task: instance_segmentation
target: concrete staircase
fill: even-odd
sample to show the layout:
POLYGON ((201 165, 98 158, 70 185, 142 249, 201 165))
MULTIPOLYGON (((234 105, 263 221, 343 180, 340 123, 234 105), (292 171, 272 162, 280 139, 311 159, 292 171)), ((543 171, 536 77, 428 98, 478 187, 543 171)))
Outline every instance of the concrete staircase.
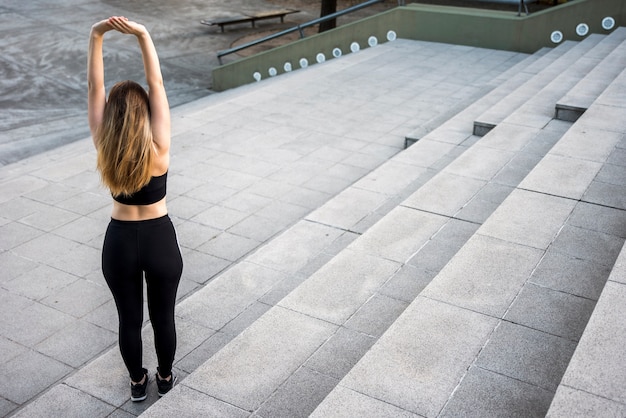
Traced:
MULTIPOLYGON (((609 36, 592 36, 580 43, 556 48, 567 50, 535 75, 479 116, 473 126, 494 125, 480 141, 454 124, 466 115, 458 115, 352 186, 246 260, 279 268, 289 248, 302 248, 300 240, 312 229, 330 227, 362 234, 196 370, 171 395, 145 412, 148 417, 168 416, 186 404, 231 415, 282 416, 481 416, 545 416, 626 236, 624 193, 600 193, 614 186, 623 189, 624 119, 601 117, 603 104, 594 104, 576 124, 554 120, 555 105, 589 74, 596 78, 605 57, 624 42, 626 31, 620 30, 609 36), (367 192, 388 190, 389 177, 398 183, 392 193, 398 200, 411 193, 387 213, 381 213, 380 202, 367 203, 367 192), (364 231, 363 219, 377 210, 381 218, 364 231)), ((567 416, 578 406, 571 404, 554 415, 567 416)), ((606 91, 620 91, 619 77, 606 91)), ((622 111, 625 104, 612 103, 613 112, 622 111)), ((534 62, 548 60, 548 53, 534 62)))
MULTIPOLYGON (((232 118, 252 118, 235 112, 239 99, 262 102, 270 90, 288 95, 304 83, 346 80, 317 95, 345 119, 358 118, 350 104, 361 94, 353 71, 362 63, 364 82, 370 73, 382 73, 372 107, 362 106, 358 117, 364 128, 350 133, 355 139, 386 132, 391 140, 402 127, 409 147, 347 186, 180 303, 177 310, 180 344, 176 367, 182 378, 172 392, 148 408, 141 416, 286 416, 545 416, 571 416, 589 396, 595 401, 589 415, 601 416, 609 401, 613 410, 624 411, 626 400, 608 384, 585 385, 579 377, 588 371, 587 352, 596 350, 595 337, 615 329, 618 342, 626 338, 620 315, 610 309, 611 304, 625 301, 623 268, 612 269, 626 237, 626 151, 623 86, 625 76, 613 63, 625 59, 626 31, 622 27, 608 36, 593 35, 578 43, 569 42, 530 56, 508 55, 508 70, 489 74, 477 64, 493 59, 496 68, 503 60, 501 52, 444 46, 466 60, 450 62, 450 50, 442 53, 435 45, 401 40, 267 82, 267 86, 240 89, 185 109, 193 121, 210 118, 216 107, 232 107, 232 118), (471 94, 460 94, 458 83, 438 84, 430 114, 392 106, 405 94, 421 97, 429 89, 390 94, 394 77, 409 77, 418 65, 426 68, 421 77, 451 77, 439 69, 457 65, 472 79, 471 94), (579 118, 555 119, 556 103, 587 110, 579 118), (429 50, 429 61, 411 61, 411 52, 429 50), (397 122, 406 114, 420 119, 414 126, 397 122), (611 272, 611 292, 602 291, 611 272), (386 96, 390 106, 381 112, 380 105, 386 96), (584 331, 591 314, 593 329, 584 331), (597 81, 611 78, 601 87, 597 81), (594 311, 597 299, 604 303, 594 311)), ((128 409, 125 372, 115 349, 100 357, 18 413, 33 416, 60 393, 66 401, 94 398, 133 416, 142 411, 128 409)), ((290 110, 294 118, 315 117, 308 106, 318 96, 312 93, 290 110)), ((331 123, 326 132, 345 138, 345 123, 331 123)), ((605 379, 612 369, 601 358, 592 356, 605 379)), ((145 338, 150 348, 151 331, 146 327, 145 338)), ((617 352, 619 344, 602 345, 617 352)), ((284 174, 297 177, 297 169, 284 174)), ((615 360, 616 352, 603 353, 615 360)))

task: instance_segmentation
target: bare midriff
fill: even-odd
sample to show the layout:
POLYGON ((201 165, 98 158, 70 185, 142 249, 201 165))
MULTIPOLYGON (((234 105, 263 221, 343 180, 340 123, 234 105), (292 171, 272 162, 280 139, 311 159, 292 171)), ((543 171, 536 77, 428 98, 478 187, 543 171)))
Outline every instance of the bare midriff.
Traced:
POLYGON ((154 219, 167 215, 166 199, 165 197, 154 204, 146 205, 126 205, 113 200, 112 217, 114 219, 124 221, 138 221, 154 219))

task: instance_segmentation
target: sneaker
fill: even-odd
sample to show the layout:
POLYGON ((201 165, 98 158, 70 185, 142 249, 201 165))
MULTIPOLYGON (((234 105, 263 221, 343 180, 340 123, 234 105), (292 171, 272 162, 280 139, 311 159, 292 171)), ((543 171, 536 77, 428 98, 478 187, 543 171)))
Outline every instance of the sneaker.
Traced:
POLYGON ((171 371, 171 380, 161 379, 159 373, 155 374, 158 389, 158 393, 159 397, 161 397, 168 393, 174 386, 177 380, 177 377, 173 371, 171 371))
POLYGON ((131 401, 136 402, 144 401, 147 397, 147 391, 148 382, 149 378, 147 369, 144 368, 143 370, 145 378, 143 384, 135 384, 131 382, 131 401))

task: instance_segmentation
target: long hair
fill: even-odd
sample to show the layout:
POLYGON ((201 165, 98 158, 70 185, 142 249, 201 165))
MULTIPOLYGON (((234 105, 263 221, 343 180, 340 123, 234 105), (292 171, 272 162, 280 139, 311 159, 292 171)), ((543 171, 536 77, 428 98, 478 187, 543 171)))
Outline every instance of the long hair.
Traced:
POLYGON ((103 120, 96 132, 97 165, 102 181, 110 190, 114 196, 122 195, 127 196, 139 190, 149 182, 151 177, 150 171, 153 154, 153 138, 150 123, 150 111, 148 95, 141 85, 132 81, 123 81, 114 85, 110 92, 104 110, 103 120))

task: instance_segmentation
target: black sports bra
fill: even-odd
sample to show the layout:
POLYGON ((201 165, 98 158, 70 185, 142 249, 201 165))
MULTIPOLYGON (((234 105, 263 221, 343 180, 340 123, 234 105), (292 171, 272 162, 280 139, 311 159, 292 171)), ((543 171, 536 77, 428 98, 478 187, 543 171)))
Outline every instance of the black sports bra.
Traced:
POLYGON ((158 202, 166 196, 167 172, 160 176, 152 177, 149 182, 149 183, 136 192, 128 196, 121 195, 113 196, 114 200, 120 203, 128 205, 149 205, 158 202))

